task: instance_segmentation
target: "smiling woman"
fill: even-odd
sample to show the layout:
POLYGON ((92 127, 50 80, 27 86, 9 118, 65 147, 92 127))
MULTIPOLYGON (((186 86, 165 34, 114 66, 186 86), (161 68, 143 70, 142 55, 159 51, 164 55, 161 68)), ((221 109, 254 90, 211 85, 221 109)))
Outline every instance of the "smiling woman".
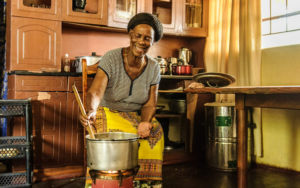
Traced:
MULTIPOLYGON (((87 108, 87 116, 80 116, 80 120, 83 126, 87 126, 88 121, 93 125, 97 133, 102 132, 124 132, 138 134, 140 138, 139 161, 140 168, 134 180, 147 182, 152 181, 153 186, 157 187, 161 187, 162 175, 162 165, 164 144, 163 131, 161 126, 154 116, 156 110, 158 87, 160 80, 160 69, 158 63, 151 57, 146 54, 152 46, 162 38, 163 26, 157 18, 148 13, 141 13, 134 16, 130 21, 128 25, 128 31, 130 42, 130 46, 109 51, 101 58, 95 78, 87 94, 86 104, 87 108)), ((86 187, 90 187, 92 183, 88 168, 87 172, 86 187)))

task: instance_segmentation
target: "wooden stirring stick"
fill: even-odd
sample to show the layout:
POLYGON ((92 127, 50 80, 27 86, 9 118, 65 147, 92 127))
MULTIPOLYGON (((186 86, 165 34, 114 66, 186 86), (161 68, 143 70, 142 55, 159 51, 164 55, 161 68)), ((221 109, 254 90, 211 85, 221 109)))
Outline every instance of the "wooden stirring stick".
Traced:
MULTIPOLYGON (((83 104, 80 98, 79 94, 75 85, 72 86, 72 87, 77 101, 82 115, 86 116, 86 112, 84 108, 83 104)), ((88 132, 90 136, 90 138, 95 139, 94 134, 92 131, 91 126, 88 120, 88 127, 87 125, 86 129, 88 132)))

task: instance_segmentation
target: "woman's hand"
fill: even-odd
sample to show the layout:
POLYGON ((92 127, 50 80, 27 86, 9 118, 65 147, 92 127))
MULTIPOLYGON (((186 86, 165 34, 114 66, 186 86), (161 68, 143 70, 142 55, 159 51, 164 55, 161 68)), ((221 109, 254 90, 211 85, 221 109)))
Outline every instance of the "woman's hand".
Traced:
POLYGON ((141 122, 140 124, 139 122, 138 128, 138 132, 137 130, 138 135, 142 138, 145 138, 149 136, 150 135, 150 131, 152 128, 152 124, 149 122, 141 122))
POLYGON ((94 126, 93 126, 96 119, 96 113, 98 112, 91 110, 85 115, 87 116, 85 116, 80 113, 79 118, 79 120, 84 128, 86 128, 88 126, 88 122, 89 122, 92 128, 93 129, 95 130, 94 126))

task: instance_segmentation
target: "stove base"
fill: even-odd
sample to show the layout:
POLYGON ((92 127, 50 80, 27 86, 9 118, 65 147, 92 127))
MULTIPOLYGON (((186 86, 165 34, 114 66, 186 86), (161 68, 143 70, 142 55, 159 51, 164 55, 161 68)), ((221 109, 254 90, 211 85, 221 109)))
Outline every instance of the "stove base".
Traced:
POLYGON ((133 176, 130 176, 130 177, 122 179, 122 183, 121 187, 119 185, 120 181, 118 180, 110 180, 96 179, 95 185, 93 182, 92 187, 92 188, 132 188, 134 187, 133 182, 133 176))

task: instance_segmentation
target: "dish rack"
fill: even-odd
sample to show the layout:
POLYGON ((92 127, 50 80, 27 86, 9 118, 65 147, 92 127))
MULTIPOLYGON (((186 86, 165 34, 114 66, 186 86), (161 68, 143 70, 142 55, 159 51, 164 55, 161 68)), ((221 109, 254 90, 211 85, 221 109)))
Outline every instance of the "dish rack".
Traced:
POLYGON ((15 159, 22 158, 26 158, 26 172, 12 173, 0 173, 0 187, 32 187, 33 170, 32 145, 32 112, 31 99, 25 99, 19 100, 13 99, 15 100, 0 100, 0 118, 23 116, 25 116, 26 136, 22 136, 14 137, 12 136, 0 137, 0 160, 15 159))

